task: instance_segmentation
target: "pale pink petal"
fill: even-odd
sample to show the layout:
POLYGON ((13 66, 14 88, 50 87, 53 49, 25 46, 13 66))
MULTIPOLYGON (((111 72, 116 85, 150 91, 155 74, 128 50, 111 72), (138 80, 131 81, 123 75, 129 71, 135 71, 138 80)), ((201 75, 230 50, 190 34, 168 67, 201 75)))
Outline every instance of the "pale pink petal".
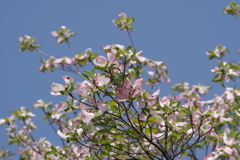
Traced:
POLYGON ((113 62, 116 58, 116 56, 112 53, 107 53, 108 60, 111 62, 112 61, 113 62))
POLYGON ((99 113, 98 111, 99 115, 101 115, 108 109, 108 105, 104 103, 98 103, 97 101, 97 103, 99 106, 99 113))
POLYGON ((89 48, 85 50, 84 53, 92 52, 92 50, 93 49, 89 48))
POLYGON ((118 98, 114 100, 117 102, 124 102, 128 100, 129 99, 122 99, 118 98))
POLYGON ((61 43, 64 39, 64 37, 60 37, 57 39, 57 43, 61 43))
POLYGON ((87 110, 82 109, 81 112, 81 118, 84 123, 88 124, 91 120, 91 119, 95 117, 95 114, 90 112, 85 111, 87 110))
POLYGON ((59 36, 57 35, 59 34, 55 31, 52 31, 51 34, 55 37, 59 36))
POLYGON ((118 91, 120 91, 115 94, 121 99, 129 99, 127 98, 131 95, 129 95, 131 90, 130 89, 122 88, 118 88, 118 91))
POLYGON ((63 76, 62 78, 66 84, 66 85, 70 85, 70 83, 74 81, 74 78, 71 76, 65 76, 67 75, 63 76))
POLYGON ((124 45, 116 44, 111 46, 113 47, 112 48, 118 47, 120 50, 124 50, 125 48, 125 46, 124 45))
POLYGON ((208 112, 210 108, 209 106, 206 106, 206 111, 202 114, 205 115, 208 113, 208 112))
MULTIPOLYGON (((236 115, 240 116, 240 112, 239 113, 236 109, 235 111, 234 111, 236 115)), ((240 111, 240 108, 239 110, 240 111)))
POLYGON ((104 47, 102 47, 104 51, 105 50, 112 48, 110 47, 112 46, 108 45, 104 47))
POLYGON ((147 58, 140 56, 136 56, 136 60, 137 58, 140 62, 145 63, 143 62, 147 61, 147 58))
POLYGON ((168 122, 171 122, 169 123, 174 122, 176 121, 176 115, 172 114, 173 115, 168 115, 167 118, 168 122))
POLYGON ((70 125, 72 129, 75 129, 80 123, 80 121, 78 120, 69 120, 68 125, 69 123, 69 127, 70 125))
POLYGON ((154 61, 156 65, 160 66, 163 62, 161 61, 154 61))
POLYGON ((158 96, 160 93, 160 88, 157 88, 159 89, 152 94, 154 96, 158 96))
POLYGON ((210 154, 206 156, 202 159, 205 160, 215 160, 215 158, 210 154))
POLYGON ((154 77, 155 73, 156 72, 150 71, 148 71, 148 74, 152 77, 154 77))
POLYGON ((233 152, 233 150, 229 147, 228 146, 223 149, 227 154, 231 155, 233 152))
POLYGON ((137 79, 134 83, 133 88, 135 88, 135 86, 139 86, 142 85, 143 81, 143 78, 139 78, 141 79, 137 79))
POLYGON ((152 94, 149 94, 148 92, 148 97, 146 98, 151 99, 155 99, 160 93, 160 88, 152 94))
POLYGON ((96 81, 96 85, 101 86, 108 84, 110 82, 110 78, 109 78, 104 75, 103 75, 99 76, 99 77, 96 81))
POLYGON ((84 129, 80 128, 76 130, 77 134, 80 135, 82 135, 80 134, 84 131, 82 130, 84 129))
POLYGON ((131 81, 127 78, 126 78, 123 83, 123 87, 126 87, 127 88, 131 86, 132 85, 131 81))
POLYGON ((122 17, 127 17, 127 15, 126 14, 122 12, 122 14, 121 12, 118 16, 121 18, 122 17))
POLYGON ((55 105, 55 107, 57 110, 59 112, 64 110, 68 107, 68 103, 65 101, 63 102, 62 102, 58 104, 55 105))
POLYGON ((57 134, 63 139, 65 139, 71 136, 64 134, 59 130, 58 129, 57 134))
POLYGON ((5 119, 0 119, 0 124, 4 124, 6 121, 5 119))
POLYGON ((27 113, 28 116, 35 117, 36 115, 31 112, 27 113))
POLYGON ((64 86, 62 84, 54 83, 53 81, 51 88, 52 90, 56 92, 63 91, 64 90, 64 86))
POLYGON ((145 108, 146 104, 146 103, 141 100, 143 99, 139 99, 138 101, 138 105, 137 108, 145 108))
POLYGON ((95 65, 101 66, 105 66, 107 63, 108 62, 106 57, 102 56, 97 56, 99 57, 96 57, 93 61, 95 65))
POLYGON ((23 36, 27 39, 30 39, 30 36, 26 35, 23 36))
POLYGON ((23 37, 22 37, 20 37, 18 38, 21 43, 24 39, 23 37))
POLYGON ((62 95, 60 92, 51 90, 50 93, 52 95, 62 95))
POLYGON ((141 56, 143 52, 144 51, 140 51, 136 53, 136 56, 141 56))
POLYGON ((229 122, 233 121, 233 118, 230 117, 228 118, 221 117, 222 122, 223 121, 227 121, 229 122))
POLYGON ((166 77, 167 83, 170 83, 171 81, 169 77, 167 75, 166 77))
POLYGON ((223 139, 224 143, 230 146, 233 144, 235 143, 233 142, 235 142, 233 138, 230 138, 227 136, 231 134, 229 133, 231 133, 229 128, 226 124, 224 131, 223 139))
POLYGON ((157 119, 157 123, 162 127, 165 126, 165 122, 164 121, 159 115, 155 115, 157 119))
POLYGON ((56 124, 61 127, 63 127, 65 125, 65 121, 61 119, 57 119, 59 120, 56 120, 56 124))
POLYGON ((67 57, 66 59, 65 57, 65 61, 67 64, 71 64, 72 63, 72 59, 67 57))
POLYGON ((58 58, 60 59, 56 59, 55 58, 54 63, 61 63, 63 60, 63 58, 58 58))

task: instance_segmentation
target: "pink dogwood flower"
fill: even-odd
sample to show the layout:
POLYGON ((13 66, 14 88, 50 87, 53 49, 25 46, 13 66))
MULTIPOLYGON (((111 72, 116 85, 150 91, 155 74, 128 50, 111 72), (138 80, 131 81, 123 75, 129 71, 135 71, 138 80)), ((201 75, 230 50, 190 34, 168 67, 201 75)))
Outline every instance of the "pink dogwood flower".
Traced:
POLYGON ((94 81, 95 85, 99 86, 103 86, 109 83, 110 82, 110 78, 106 77, 105 75, 101 75, 97 73, 95 76, 95 77, 94 81))
POLYGON ((105 67, 103 66, 109 66, 107 67, 111 66, 111 64, 115 63, 117 66, 117 64, 119 65, 117 61, 116 60, 116 56, 112 53, 107 53, 108 60, 107 58, 103 56, 99 56, 94 59, 93 61, 95 65, 101 66, 105 67))
POLYGON ((120 50, 124 50, 125 48, 125 46, 118 44, 114 44, 112 45, 108 45, 104 47, 103 48, 102 46, 103 50, 108 50, 106 49, 112 50, 110 51, 114 54, 118 53, 117 52, 115 48, 118 47, 120 50))
POLYGON ((85 80, 86 81, 84 81, 80 83, 75 84, 77 85, 77 86, 76 90, 74 92, 77 94, 84 96, 86 96, 86 97, 91 95, 91 88, 93 87, 91 83, 85 80))
POLYGON ((57 110, 59 112, 64 110, 68 107, 68 103, 65 101, 63 102, 62 102, 58 104, 55 105, 55 107, 57 110))
POLYGON ((54 61, 55 64, 60 64, 64 67, 73 63, 73 59, 66 57, 62 58, 56 59, 54 61))
POLYGON ((160 88, 152 94, 147 93, 147 98, 149 99, 153 99, 157 98, 157 97, 160 93, 160 88))
POLYGON ((57 134, 63 139, 65 139, 71 136, 67 135, 66 136, 67 130, 64 130, 62 133, 59 129, 57 132, 57 134), (64 132, 64 133, 63 134, 63 132, 64 132))
POLYGON ((20 111, 19 116, 25 117, 26 116, 35 117, 36 115, 31 112, 25 109, 27 108, 23 106, 21 108, 20 106, 20 111))
POLYGON ((142 87, 143 79, 141 78, 137 80, 133 83, 127 78, 123 81, 122 87, 117 88, 118 92, 116 94, 118 97, 117 101, 125 101, 131 98, 134 98, 139 96, 142 95, 142 87))
POLYGON ((81 109, 81 117, 82 121, 86 124, 90 124, 88 123, 92 120, 91 119, 95 117, 95 114, 93 113, 89 110, 81 109))
POLYGON ((126 13, 122 12, 118 15, 121 19, 121 17, 127 17, 126 13))
POLYGON ((227 136, 231 134, 229 127, 226 125, 224 131, 223 139, 224 143, 230 146, 234 144, 235 142, 236 141, 232 138, 230 138, 227 136))
POLYGON ((67 75, 63 76, 62 78, 66 84, 67 85, 69 86, 72 81, 73 83, 74 79, 72 76, 65 76, 67 75))
POLYGON ((65 88, 64 87, 62 84, 55 83, 53 82, 52 84, 50 93, 53 95, 61 95, 60 91, 64 91, 65 88))

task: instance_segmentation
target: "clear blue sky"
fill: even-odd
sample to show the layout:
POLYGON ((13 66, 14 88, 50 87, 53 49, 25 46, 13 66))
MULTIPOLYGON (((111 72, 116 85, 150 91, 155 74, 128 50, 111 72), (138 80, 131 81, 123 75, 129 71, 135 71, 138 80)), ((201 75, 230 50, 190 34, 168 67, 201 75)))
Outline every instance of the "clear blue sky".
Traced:
MULTIPOLYGON (((132 34, 134 43, 137 50, 144 50, 143 56, 159 61, 164 61, 170 70, 171 85, 164 83, 159 86, 162 88, 160 96, 165 96, 171 94, 170 86, 183 81, 188 82, 192 85, 199 83, 214 87, 207 98, 212 98, 214 93, 222 94, 223 88, 218 84, 210 82, 214 74, 209 70, 217 65, 217 61, 209 61, 205 53, 208 49, 213 49, 218 45, 225 45, 230 51, 230 56, 236 59, 238 55, 236 51, 239 47, 240 35, 239 28, 240 24, 239 19, 228 15, 223 15, 221 12, 231 1, 206 1, 175 0, 169 1, 133 1, 128 0, 114 1, 65 1, 61 0, 43 1, 2 1, 0 3, 0 45, 1 64, 0 62, 1 106, 0 119, 11 115, 9 111, 19 109, 22 105, 32 109, 33 102, 42 99, 47 102, 53 100, 54 104, 65 100, 64 96, 55 97, 49 94, 50 88, 52 82, 63 83, 61 79, 62 75, 72 75, 58 70, 56 73, 40 73, 38 70, 41 64, 39 59, 45 57, 36 52, 28 52, 18 53, 18 37, 22 36, 26 34, 34 37, 38 37, 38 44, 42 45, 41 49, 47 53, 56 57, 71 56, 66 44, 56 44, 54 37, 49 33, 64 25, 72 31, 78 31, 77 35, 71 39, 71 44, 75 53, 82 52, 88 48, 92 48, 95 53, 104 54, 99 47, 111 44, 122 44, 126 46, 131 45, 126 32, 120 31, 112 24, 112 20, 117 18, 119 12, 124 12, 131 17, 135 17, 134 30, 132 34)), ((59 146, 60 142, 47 123, 42 124, 42 120, 43 113, 39 110, 33 110, 37 117, 33 119, 38 127, 37 132, 32 132, 37 140, 40 137, 44 137, 59 146)), ((8 147, 5 132, 5 128, 0 127, 0 147, 5 147, 14 151, 17 147, 8 147)), ((75 76, 76 81, 83 80, 75 76)))

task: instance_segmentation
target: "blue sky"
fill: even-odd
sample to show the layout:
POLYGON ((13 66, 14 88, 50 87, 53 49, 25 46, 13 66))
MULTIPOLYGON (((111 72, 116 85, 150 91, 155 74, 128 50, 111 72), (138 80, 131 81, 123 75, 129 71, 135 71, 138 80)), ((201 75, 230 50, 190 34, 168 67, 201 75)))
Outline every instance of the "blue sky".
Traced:
MULTIPOLYGON (((131 1, 127 0, 115 1, 53 1, 0 1, 0 16, 1 20, 0 29, 0 49, 1 61, 0 65, 1 103, 0 119, 11 115, 9 111, 19 109, 22 105, 31 108, 34 101, 41 99, 47 102, 53 100, 54 104, 67 99, 63 96, 56 97, 49 94, 50 88, 52 82, 63 83, 61 79, 62 75, 73 75, 58 70, 54 73, 42 73, 37 71, 41 64, 39 59, 45 57, 36 52, 27 52, 18 53, 19 47, 18 37, 22 36, 26 34, 34 37, 38 37, 38 44, 42 45, 41 50, 58 58, 65 56, 71 56, 70 52, 66 44, 56 44, 54 37, 49 33, 64 25, 72 31, 78 32, 76 36, 71 39, 71 45, 75 53, 82 52, 89 47, 96 53, 103 54, 100 46, 115 44, 122 44, 126 46, 131 45, 126 32, 120 31, 112 24, 112 20, 117 18, 119 12, 124 12, 131 17, 135 17, 134 30, 132 34, 134 44, 138 51, 143 50, 143 56, 158 61, 164 61, 169 68, 170 72, 171 84, 164 83, 159 86, 162 88, 160 96, 166 96, 173 93, 169 88, 176 83, 179 83, 183 81, 188 82, 192 85, 200 83, 209 86, 214 86, 206 98, 212 98, 214 93, 221 94, 224 90, 219 84, 211 82, 213 75, 209 70, 217 65, 217 61, 209 61, 205 52, 210 49, 214 49, 217 45, 225 45, 230 51, 229 56, 237 60, 237 54, 236 52, 239 47, 240 35, 239 28, 240 20, 228 15, 223 15, 221 12, 231 1, 200 1, 178 0, 166 1, 131 1)), ((43 115, 39 109, 32 112, 38 116, 33 119, 38 127, 37 131, 33 133, 36 138, 45 137, 55 144, 60 145, 60 142, 58 138, 47 124, 41 120, 43 115)), ((5 147, 14 151, 16 147, 7 147, 7 138, 4 127, 0 127, 0 147, 5 147)), ((75 76, 75 81, 81 81, 82 79, 75 76)), ((233 86, 230 82, 229 86, 233 86)))

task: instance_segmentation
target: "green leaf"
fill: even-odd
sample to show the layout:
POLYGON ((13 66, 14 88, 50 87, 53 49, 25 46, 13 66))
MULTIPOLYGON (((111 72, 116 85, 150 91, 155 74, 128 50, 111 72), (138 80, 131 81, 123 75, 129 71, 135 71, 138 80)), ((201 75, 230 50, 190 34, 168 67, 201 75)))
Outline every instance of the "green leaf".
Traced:
POLYGON ((129 46, 126 48, 126 52, 127 52, 132 49, 130 48, 133 46, 129 46))
POLYGON ((157 120, 156 116, 152 116, 148 119, 147 124, 152 124, 156 122, 157 120))
POLYGON ((225 89, 226 87, 224 84, 224 80, 222 80, 218 82, 224 87, 225 89))
POLYGON ((125 131, 130 135, 136 135, 137 133, 131 129, 126 129, 125 131))
POLYGON ((63 96, 65 93, 65 91, 59 91, 63 96))
POLYGON ((111 150, 111 146, 109 145, 105 145, 105 150, 109 153, 111 150))
POLYGON ((94 67, 97 69, 105 72, 106 71, 106 67, 99 66, 95 65, 94 67))
POLYGON ((101 129, 103 130, 99 130, 98 133, 105 133, 109 132, 105 129, 101 129))
POLYGON ((44 61, 41 57, 40 59, 41 63, 45 64, 45 59, 44 61))
POLYGON ((119 53, 123 55, 125 55, 125 51, 121 50, 118 50, 118 54, 119 53))
POLYGON ((47 158, 48 155, 59 153, 57 151, 53 150, 51 151, 46 152, 46 155, 45 153, 44 158, 47 158))
POLYGON ((89 80, 89 76, 83 73, 81 73, 81 76, 88 80, 89 80))
POLYGON ((90 75, 93 76, 94 76, 96 69, 97 68, 93 68, 90 75))
POLYGON ((193 146, 195 147, 193 148, 202 149, 203 149, 203 146, 199 144, 197 144, 193 146))
POLYGON ((104 124, 100 123, 94 123, 94 126, 102 126, 103 128, 104 124))
POLYGON ((100 157, 102 158, 106 156, 107 154, 107 152, 103 151, 100 153, 100 157))
POLYGON ((114 100, 110 100, 109 103, 110 106, 115 106, 117 104, 114 100))
POLYGON ((104 49, 104 53, 108 53, 112 51, 110 49, 106 49, 105 51, 104 49))
POLYGON ((57 148, 53 145, 51 145, 50 148, 55 151, 57 151, 57 148))
POLYGON ((151 133, 156 133, 154 132, 158 131, 160 130, 158 128, 147 128, 145 131, 146 134, 151 133))
POLYGON ((115 147, 121 149, 121 151, 123 147, 122 144, 115 144, 115 147))
POLYGON ((82 71, 88 74, 89 75, 91 75, 91 72, 86 70, 84 71, 82 71))

